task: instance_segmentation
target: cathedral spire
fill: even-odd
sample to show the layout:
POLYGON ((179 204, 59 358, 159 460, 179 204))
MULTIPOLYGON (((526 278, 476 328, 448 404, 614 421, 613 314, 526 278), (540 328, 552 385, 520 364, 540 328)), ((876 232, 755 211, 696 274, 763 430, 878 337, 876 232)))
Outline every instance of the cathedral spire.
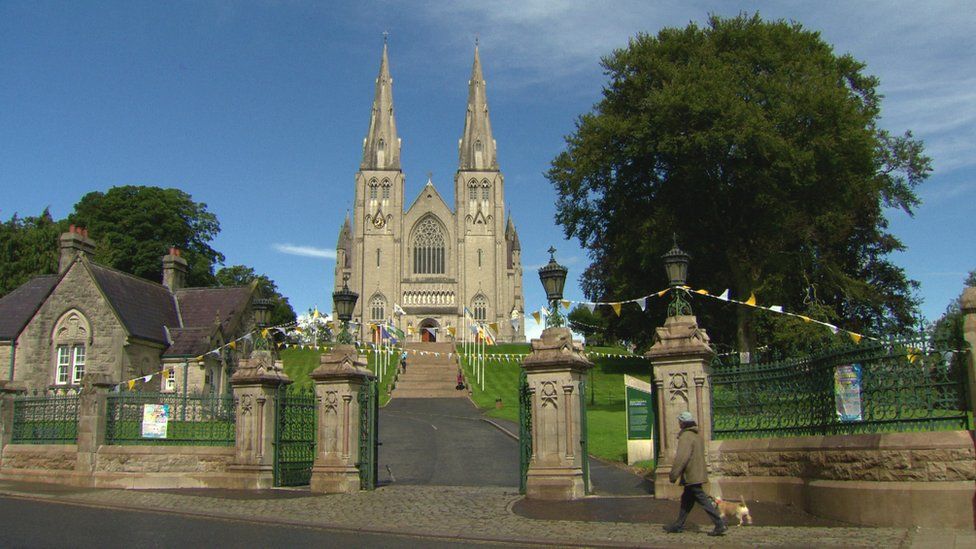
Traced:
POLYGON ((476 44, 471 78, 469 82, 469 92, 465 122, 463 133, 459 145, 459 170, 497 170, 496 146, 491 129, 486 94, 486 83, 483 76, 478 48, 476 44))
POLYGON ((366 170, 400 170, 400 142, 397 132, 393 108, 392 79, 390 75, 388 58, 387 45, 384 37, 384 45, 379 73, 376 80, 375 93, 368 132, 364 142, 361 169, 366 170))

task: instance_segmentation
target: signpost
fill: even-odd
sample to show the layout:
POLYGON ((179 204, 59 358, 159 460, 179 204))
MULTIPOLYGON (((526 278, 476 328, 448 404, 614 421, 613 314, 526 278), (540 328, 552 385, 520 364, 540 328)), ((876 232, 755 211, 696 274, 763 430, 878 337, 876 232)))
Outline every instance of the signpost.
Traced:
POLYGON ((654 431, 655 419, 651 384, 629 375, 624 375, 626 406, 628 464, 654 459, 654 431))

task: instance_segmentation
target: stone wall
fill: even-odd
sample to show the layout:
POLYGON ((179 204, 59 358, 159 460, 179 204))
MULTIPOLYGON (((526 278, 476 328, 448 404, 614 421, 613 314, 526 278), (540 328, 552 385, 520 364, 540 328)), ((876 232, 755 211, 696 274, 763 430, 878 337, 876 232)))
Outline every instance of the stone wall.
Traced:
POLYGON ((976 454, 972 432, 967 431, 931 432, 712 441, 709 448, 712 494, 797 505, 815 514, 858 524, 878 526, 919 526, 973 528, 976 491, 976 454))
POLYGON ((29 469, 47 471, 68 470, 73 471, 76 467, 77 446, 73 445, 10 444, 4 447, 2 461, 3 469, 29 469))
POLYGON ((11 343, 7 342, 0 342, 0 380, 8 380, 10 373, 9 369, 11 356, 13 352, 13 347, 11 343))
POLYGON ((225 472, 234 459, 234 446, 224 447, 162 446, 106 446, 99 448, 96 468, 96 472, 155 473, 202 473, 225 472))

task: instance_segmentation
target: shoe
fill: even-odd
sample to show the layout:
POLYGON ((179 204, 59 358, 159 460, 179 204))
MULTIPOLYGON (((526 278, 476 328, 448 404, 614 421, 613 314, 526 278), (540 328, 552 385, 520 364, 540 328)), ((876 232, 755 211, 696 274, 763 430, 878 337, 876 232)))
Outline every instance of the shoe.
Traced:
POLYGON ((728 526, 723 523, 719 526, 716 526, 714 530, 708 533, 709 536, 724 536, 728 530, 728 526))
POLYGON ((680 533, 683 531, 683 527, 673 524, 669 525, 664 526, 663 530, 667 533, 680 533))

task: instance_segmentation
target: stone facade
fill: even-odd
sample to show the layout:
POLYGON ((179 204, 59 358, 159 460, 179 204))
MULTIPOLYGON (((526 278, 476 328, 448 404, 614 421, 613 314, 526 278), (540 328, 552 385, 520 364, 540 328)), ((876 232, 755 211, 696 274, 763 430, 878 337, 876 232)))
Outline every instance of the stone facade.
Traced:
POLYGON ((73 227, 60 238, 62 256, 59 275, 39 275, 0 299, 0 378, 32 391, 77 388, 84 373, 104 374, 109 382, 116 384, 153 374, 149 382, 138 381, 131 389, 157 391, 187 389, 194 392, 228 392, 228 379, 236 359, 236 353, 210 352, 254 329, 253 299, 256 287, 182 288, 186 264, 175 247, 163 258, 165 285, 139 278, 95 263, 89 255, 96 246, 85 230, 73 227), (162 373, 164 365, 176 367, 175 383, 168 386, 162 373))
MULTIPOLYGON (((127 350, 127 344, 133 347, 141 347, 146 343, 135 341, 129 342, 125 331, 119 319, 95 283, 86 261, 75 261, 68 266, 68 271, 28 324, 17 340, 14 381, 22 382, 26 387, 34 389, 46 388, 55 384, 56 357, 52 335, 57 322, 72 311, 77 311, 90 328, 87 338, 86 371, 107 373, 119 380, 127 379, 126 375, 134 370, 133 355, 137 359, 148 354, 145 350, 139 349, 130 354, 127 350)), ((156 357, 161 348, 156 346, 156 357)))
POLYGON ((524 306, 520 244, 512 218, 506 219, 503 175, 498 168, 495 142, 492 134, 480 61, 476 48, 463 135, 459 144, 459 165, 455 175, 453 207, 441 196, 430 179, 409 207, 404 192, 405 177, 400 166, 400 144, 393 111, 392 80, 384 47, 368 133, 364 142, 363 161, 355 179, 355 194, 352 223, 348 218, 340 230, 335 275, 336 290, 340 289, 348 276, 348 287, 360 295, 353 318, 362 323, 360 336, 369 339, 369 324, 392 318, 411 340, 459 340, 470 323, 465 320, 465 309, 479 322, 497 327, 497 338, 504 341, 524 341, 524 306), (402 307, 404 314, 394 315, 394 304, 402 307))

